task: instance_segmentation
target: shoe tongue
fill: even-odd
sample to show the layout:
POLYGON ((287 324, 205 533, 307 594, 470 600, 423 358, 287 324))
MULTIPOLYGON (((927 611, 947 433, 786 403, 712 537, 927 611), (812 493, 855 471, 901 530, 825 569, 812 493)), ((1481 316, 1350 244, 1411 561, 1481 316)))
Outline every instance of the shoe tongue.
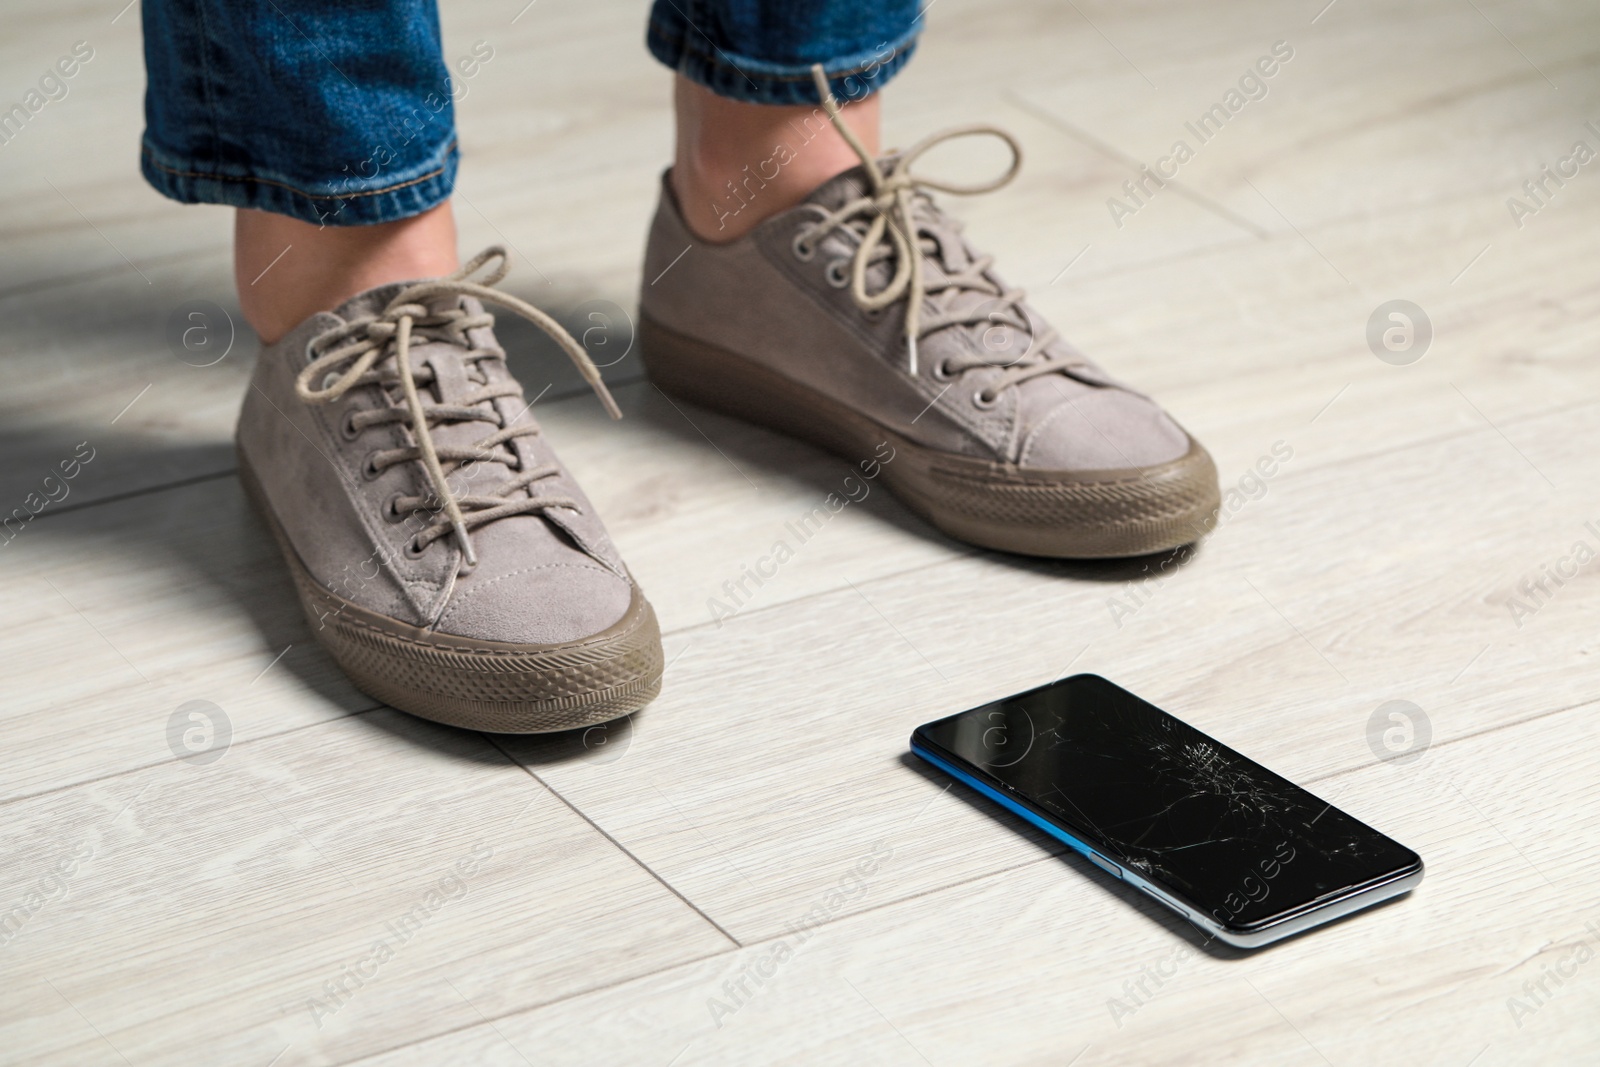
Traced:
MULTIPOLYGON (((414 370, 430 365, 434 371, 434 382, 418 386, 424 405, 464 406, 463 399, 482 389, 486 383, 476 380, 481 373, 496 381, 500 375, 480 363, 478 372, 469 375, 469 364, 461 357, 464 350, 456 344, 413 334, 407 358, 414 370)), ((346 320, 379 317, 400 293, 425 279, 390 283, 359 293, 338 307, 334 313, 346 320)), ((435 422, 430 433, 436 448, 470 448, 495 430, 494 424, 486 421, 435 422)), ((471 315, 483 311, 479 301, 453 293, 443 293, 421 301, 431 314, 460 307, 471 315)), ((493 344, 492 327, 481 327, 468 332, 477 345, 493 344)), ((502 479, 486 472, 474 479, 474 492, 485 489, 502 479)), ((374 365, 377 370, 395 373, 397 361, 392 353, 374 365)), ((400 388, 392 385, 389 390, 395 403, 403 405, 400 388)), ((473 406, 488 413, 495 402, 487 399, 473 406)), ((459 472, 449 477, 453 485, 461 478, 459 472)))
MULTIPOLYGON (((993 320, 964 326, 953 326, 925 336, 921 347, 931 361, 988 348, 988 354, 1003 359, 1007 352, 1015 352, 1015 359, 1030 348, 1030 335, 1007 324, 1014 311, 993 320)), ((973 261, 971 252, 953 222, 929 201, 923 200, 915 206, 921 242, 931 238, 938 247, 922 256, 924 283, 932 287, 967 269, 973 261)), ((806 202, 834 212, 848 202, 869 194, 871 183, 864 166, 858 165, 825 182, 808 196, 806 202)), ((925 315, 956 312, 1008 313, 996 294, 967 288, 940 288, 923 310, 925 315)), ((876 292, 889 283, 894 269, 892 257, 870 266, 867 275, 867 291, 876 292)), ((880 168, 890 171, 897 157, 892 154, 879 159, 880 168)), ((870 213, 857 217, 861 222, 870 222, 870 213)))
MULTIPOLYGON (((987 321, 965 326, 953 326, 924 337, 921 346, 926 360, 983 349, 999 363, 1042 358, 1045 353, 1034 351, 1033 339, 1047 328, 1036 312, 1005 307, 996 295, 972 289, 944 290, 936 298, 944 312, 982 310, 992 315, 987 321), (1010 319, 1019 315, 1030 324, 1026 331, 1010 325, 1010 319)), ((938 244, 937 252, 922 257, 925 282, 941 281, 966 269, 973 261, 973 254, 951 219, 930 202, 924 201, 917 207, 919 230, 924 238, 931 236, 938 244)), ((1042 412, 1060 399, 1064 391, 1074 394, 1096 386, 1121 386, 1090 363, 1082 379, 1055 375, 1033 379, 1019 387, 1025 406, 1042 412)), ((831 211, 870 193, 871 183, 864 165, 857 165, 822 183, 804 201, 831 211)), ((888 260, 868 268, 868 289, 873 292, 888 283, 893 268, 888 260)), ((892 153, 877 160, 881 170, 888 173, 899 156, 892 153)))
POLYGON ((350 298, 334 310, 334 314, 347 321, 360 318, 379 317, 398 294, 408 287, 418 284, 423 280, 414 280, 389 283, 361 292, 350 298))
MULTIPOLYGON (((965 269, 971 262, 970 251, 949 218, 929 201, 924 200, 916 206, 920 231, 924 237, 932 236, 938 243, 938 252, 924 258, 925 275, 930 278, 953 274, 965 269)), ((871 194, 871 182, 864 165, 858 164, 823 183, 806 198, 805 203, 821 207, 831 212, 854 200, 871 194)), ((881 172, 890 173, 899 157, 891 153, 876 160, 881 172)), ((870 222, 871 214, 864 214, 861 218, 870 222)))
POLYGON ((805 202, 819 206, 831 212, 851 201, 870 194, 871 183, 864 166, 859 164, 838 174, 824 182, 805 198, 805 202))

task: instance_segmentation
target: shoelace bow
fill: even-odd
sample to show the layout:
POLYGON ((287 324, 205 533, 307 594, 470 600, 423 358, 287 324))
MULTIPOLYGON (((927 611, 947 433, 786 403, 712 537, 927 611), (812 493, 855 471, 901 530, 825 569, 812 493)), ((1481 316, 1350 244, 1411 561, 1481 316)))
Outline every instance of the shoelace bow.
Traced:
POLYGON ((1059 335, 1050 327, 1037 334, 1018 306, 1027 296, 1023 289, 1003 289, 985 276, 994 259, 990 256, 977 257, 963 270, 930 284, 924 278, 923 257, 938 252, 936 238, 923 234, 918 209, 924 202, 931 208, 930 190, 966 196, 994 191, 1010 183, 1020 170, 1022 151, 1014 136, 987 123, 963 126, 934 133, 879 165, 845 122, 821 64, 812 67, 813 79, 830 121, 860 159, 871 188, 868 194, 847 202, 801 234, 797 241, 813 246, 828 233, 844 226, 860 238, 851 261, 850 292, 858 308, 874 312, 906 298, 905 331, 909 374, 917 375, 919 338, 949 326, 987 322, 1008 325, 1029 335, 1030 343, 1021 355, 1002 361, 978 355, 947 359, 945 369, 952 376, 979 366, 1010 368, 979 395, 990 403, 1001 390, 1032 378, 1084 365, 1083 357, 1072 355, 1049 357, 1042 354, 1059 335), (1009 168, 995 180, 968 185, 950 183, 912 173, 911 165, 926 152, 944 142, 967 136, 994 136, 1003 142, 1013 154, 1009 168), (951 310, 952 299, 934 315, 923 319, 923 297, 947 290, 981 292, 993 298, 965 311, 951 310), (867 292, 867 268, 892 256, 895 262, 893 276, 881 290, 867 292), (859 233, 847 224, 869 216, 859 233))
POLYGON ((436 380, 432 367, 412 368, 409 352, 414 339, 449 342, 467 349, 462 358, 470 363, 506 355, 498 346, 471 347, 465 331, 494 324, 490 312, 471 314, 458 307, 431 311, 425 302, 438 296, 465 295, 514 311, 535 324, 561 346, 615 420, 622 414, 585 350, 558 322, 533 305, 492 288, 509 272, 509 256, 504 246, 489 247, 454 274, 409 286, 397 294, 379 315, 356 318, 313 339, 311 351, 321 353, 302 369, 295 380, 296 394, 305 402, 318 405, 337 401, 353 388, 371 385, 402 388, 405 409, 388 406, 352 414, 349 421, 355 430, 396 422, 410 429, 415 445, 375 452, 367 461, 375 472, 400 463, 418 461, 424 466, 433 490, 432 497, 402 497, 392 506, 405 511, 423 508, 446 517, 414 535, 418 551, 453 531, 469 567, 478 563, 468 531, 504 517, 556 507, 578 508, 571 498, 533 496, 532 484, 560 473, 554 464, 523 470, 508 482, 496 483, 493 493, 456 495, 447 477, 467 463, 496 463, 515 469, 520 462, 512 449, 502 447, 515 438, 539 434, 535 424, 509 425, 490 400, 524 395, 515 380, 489 385, 449 405, 424 404, 417 389, 436 380), (496 430, 469 448, 436 448, 431 429, 446 422, 491 422, 496 430), (494 258, 500 262, 480 283, 468 280, 494 258), (395 359, 393 371, 373 369, 392 350, 395 359))

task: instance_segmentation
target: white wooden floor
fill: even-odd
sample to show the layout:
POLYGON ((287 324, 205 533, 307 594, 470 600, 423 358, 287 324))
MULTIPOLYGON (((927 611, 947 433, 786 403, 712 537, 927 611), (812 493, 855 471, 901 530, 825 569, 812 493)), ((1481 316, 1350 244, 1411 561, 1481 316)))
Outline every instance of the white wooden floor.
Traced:
MULTIPOLYGON (((519 366, 548 431, 588 489, 661 615, 671 664, 659 702, 604 737, 509 741, 439 728, 377 706, 351 688, 310 638, 276 554, 232 477, 230 430, 255 347, 244 328, 229 358, 203 369, 178 361, 163 338, 171 310, 198 298, 232 309, 228 211, 166 203, 136 176, 142 78, 137 12, 111 2, 21 0, 0 36, 0 103, 8 106, 79 39, 95 58, 0 154, 0 513, 63 488, 45 477, 73 454, 93 456, 0 556, 0 1062, 39 1064, 306 1064, 1197 1063, 1473 1065, 1594 1062, 1600 1031, 1599 562, 1570 573, 1575 543, 1600 550, 1600 163, 1581 168, 1518 225, 1506 202, 1584 143, 1600 151, 1600 10, 1579 0, 1230 0, 1221 4, 939 0, 917 59, 885 97, 891 143, 959 122, 997 121, 1020 135, 1029 157, 1016 186, 961 206, 973 234, 1084 349, 1158 396, 1210 447, 1242 506, 1177 575, 1139 587, 1140 565, 1055 565, 979 553, 937 535, 880 492, 836 517, 737 617, 714 626, 706 601, 847 474, 844 465, 792 441, 693 409, 676 410, 642 383, 635 352, 608 370, 630 417, 614 426, 547 350, 519 366), (1198 950, 1199 937, 1012 819, 1000 819, 905 756, 914 724, 1059 676, 1070 667, 1108 675, 1419 849, 1429 876, 1411 899, 1252 956, 1198 950), (1267 87, 1119 229, 1106 204, 1280 40, 1294 50, 1267 87), (1368 350, 1367 318, 1393 298, 1422 306, 1435 336, 1420 362, 1390 366, 1368 350), (176 759, 167 723, 190 700, 221 709, 232 744, 209 764, 176 759), (1408 760, 1379 761, 1368 723, 1394 699, 1421 708, 1408 760), (1245 476, 1276 445, 1293 454, 1265 484, 1245 476)), ((448 0, 447 52, 495 49, 462 103, 464 249, 504 239, 523 259, 511 289, 564 313, 591 298, 631 307, 654 180, 671 143, 665 74, 643 52, 643 2, 448 0)))

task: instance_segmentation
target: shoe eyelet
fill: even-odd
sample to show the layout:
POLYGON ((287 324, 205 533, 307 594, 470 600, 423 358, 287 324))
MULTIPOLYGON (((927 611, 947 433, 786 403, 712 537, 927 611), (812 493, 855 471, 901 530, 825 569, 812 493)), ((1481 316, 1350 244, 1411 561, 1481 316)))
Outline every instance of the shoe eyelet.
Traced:
POLYGON ((948 359, 942 359, 933 364, 932 373, 934 378, 941 381, 947 381, 953 378, 954 376, 950 369, 948 359))
POLYGON ((973 396, 973 402, 976 407, 986 410, 991 409, 999 403, 1000 397, 998 394, 990 394, 986 387, 977 391, 973 396))
POLYGON ((845 270, 848 261, 841 259, 837 259, 829 263, 825 273, 825 277, 829 284, 835 288, 843 288, 850 283, 850 276, 845 270))
POLYGON ((359 436, 360 432, 354 423, 357 410, 353 407, 346 411, 340 425, 341 434, 346 441, 353 441, 359 436))
POLYGON ((809 230, 802 229, 796 233, 792 243, 792 251, 796 258, 803 262, 811 261, 815 253, 817 246, 806 240, 809 230))
POLYGON ((418 539, 414 536, 407 540, 402 550, 403 556, 411 561, 420 560, 426 552, 427 546, 422 546, 418 544, 418 539))
POLYGON ((400 523, 405 519, 405 515, 398 508, 398 503, 405 494, 401 493, 395 493, 390 496, 384 506, 382 513, 385 520, 390 523, 400 523))
POLYGON ((875 322, 881 319, 885 309, 882 307, 867 309, 862 312, 865 319, 875 322))
POLYGON ((382 474, 382 470, 377 467, 375 461, 377 451, 367 453, 361 464, 361 473, 364 479, 368 481, 374 480, 382 474))

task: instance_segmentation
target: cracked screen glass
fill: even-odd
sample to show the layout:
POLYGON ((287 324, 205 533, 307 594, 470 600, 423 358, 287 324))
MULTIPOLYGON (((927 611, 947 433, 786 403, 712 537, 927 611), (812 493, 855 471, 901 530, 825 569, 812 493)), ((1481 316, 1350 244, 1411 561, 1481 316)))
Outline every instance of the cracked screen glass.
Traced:
POLYGON ((1419 863, 1414 853, 1297 786, 1099 676, 1081 675, 927 725, 921 736, 1053 816, 1087 842, 1226 925, 1244 928, 1419 863))

